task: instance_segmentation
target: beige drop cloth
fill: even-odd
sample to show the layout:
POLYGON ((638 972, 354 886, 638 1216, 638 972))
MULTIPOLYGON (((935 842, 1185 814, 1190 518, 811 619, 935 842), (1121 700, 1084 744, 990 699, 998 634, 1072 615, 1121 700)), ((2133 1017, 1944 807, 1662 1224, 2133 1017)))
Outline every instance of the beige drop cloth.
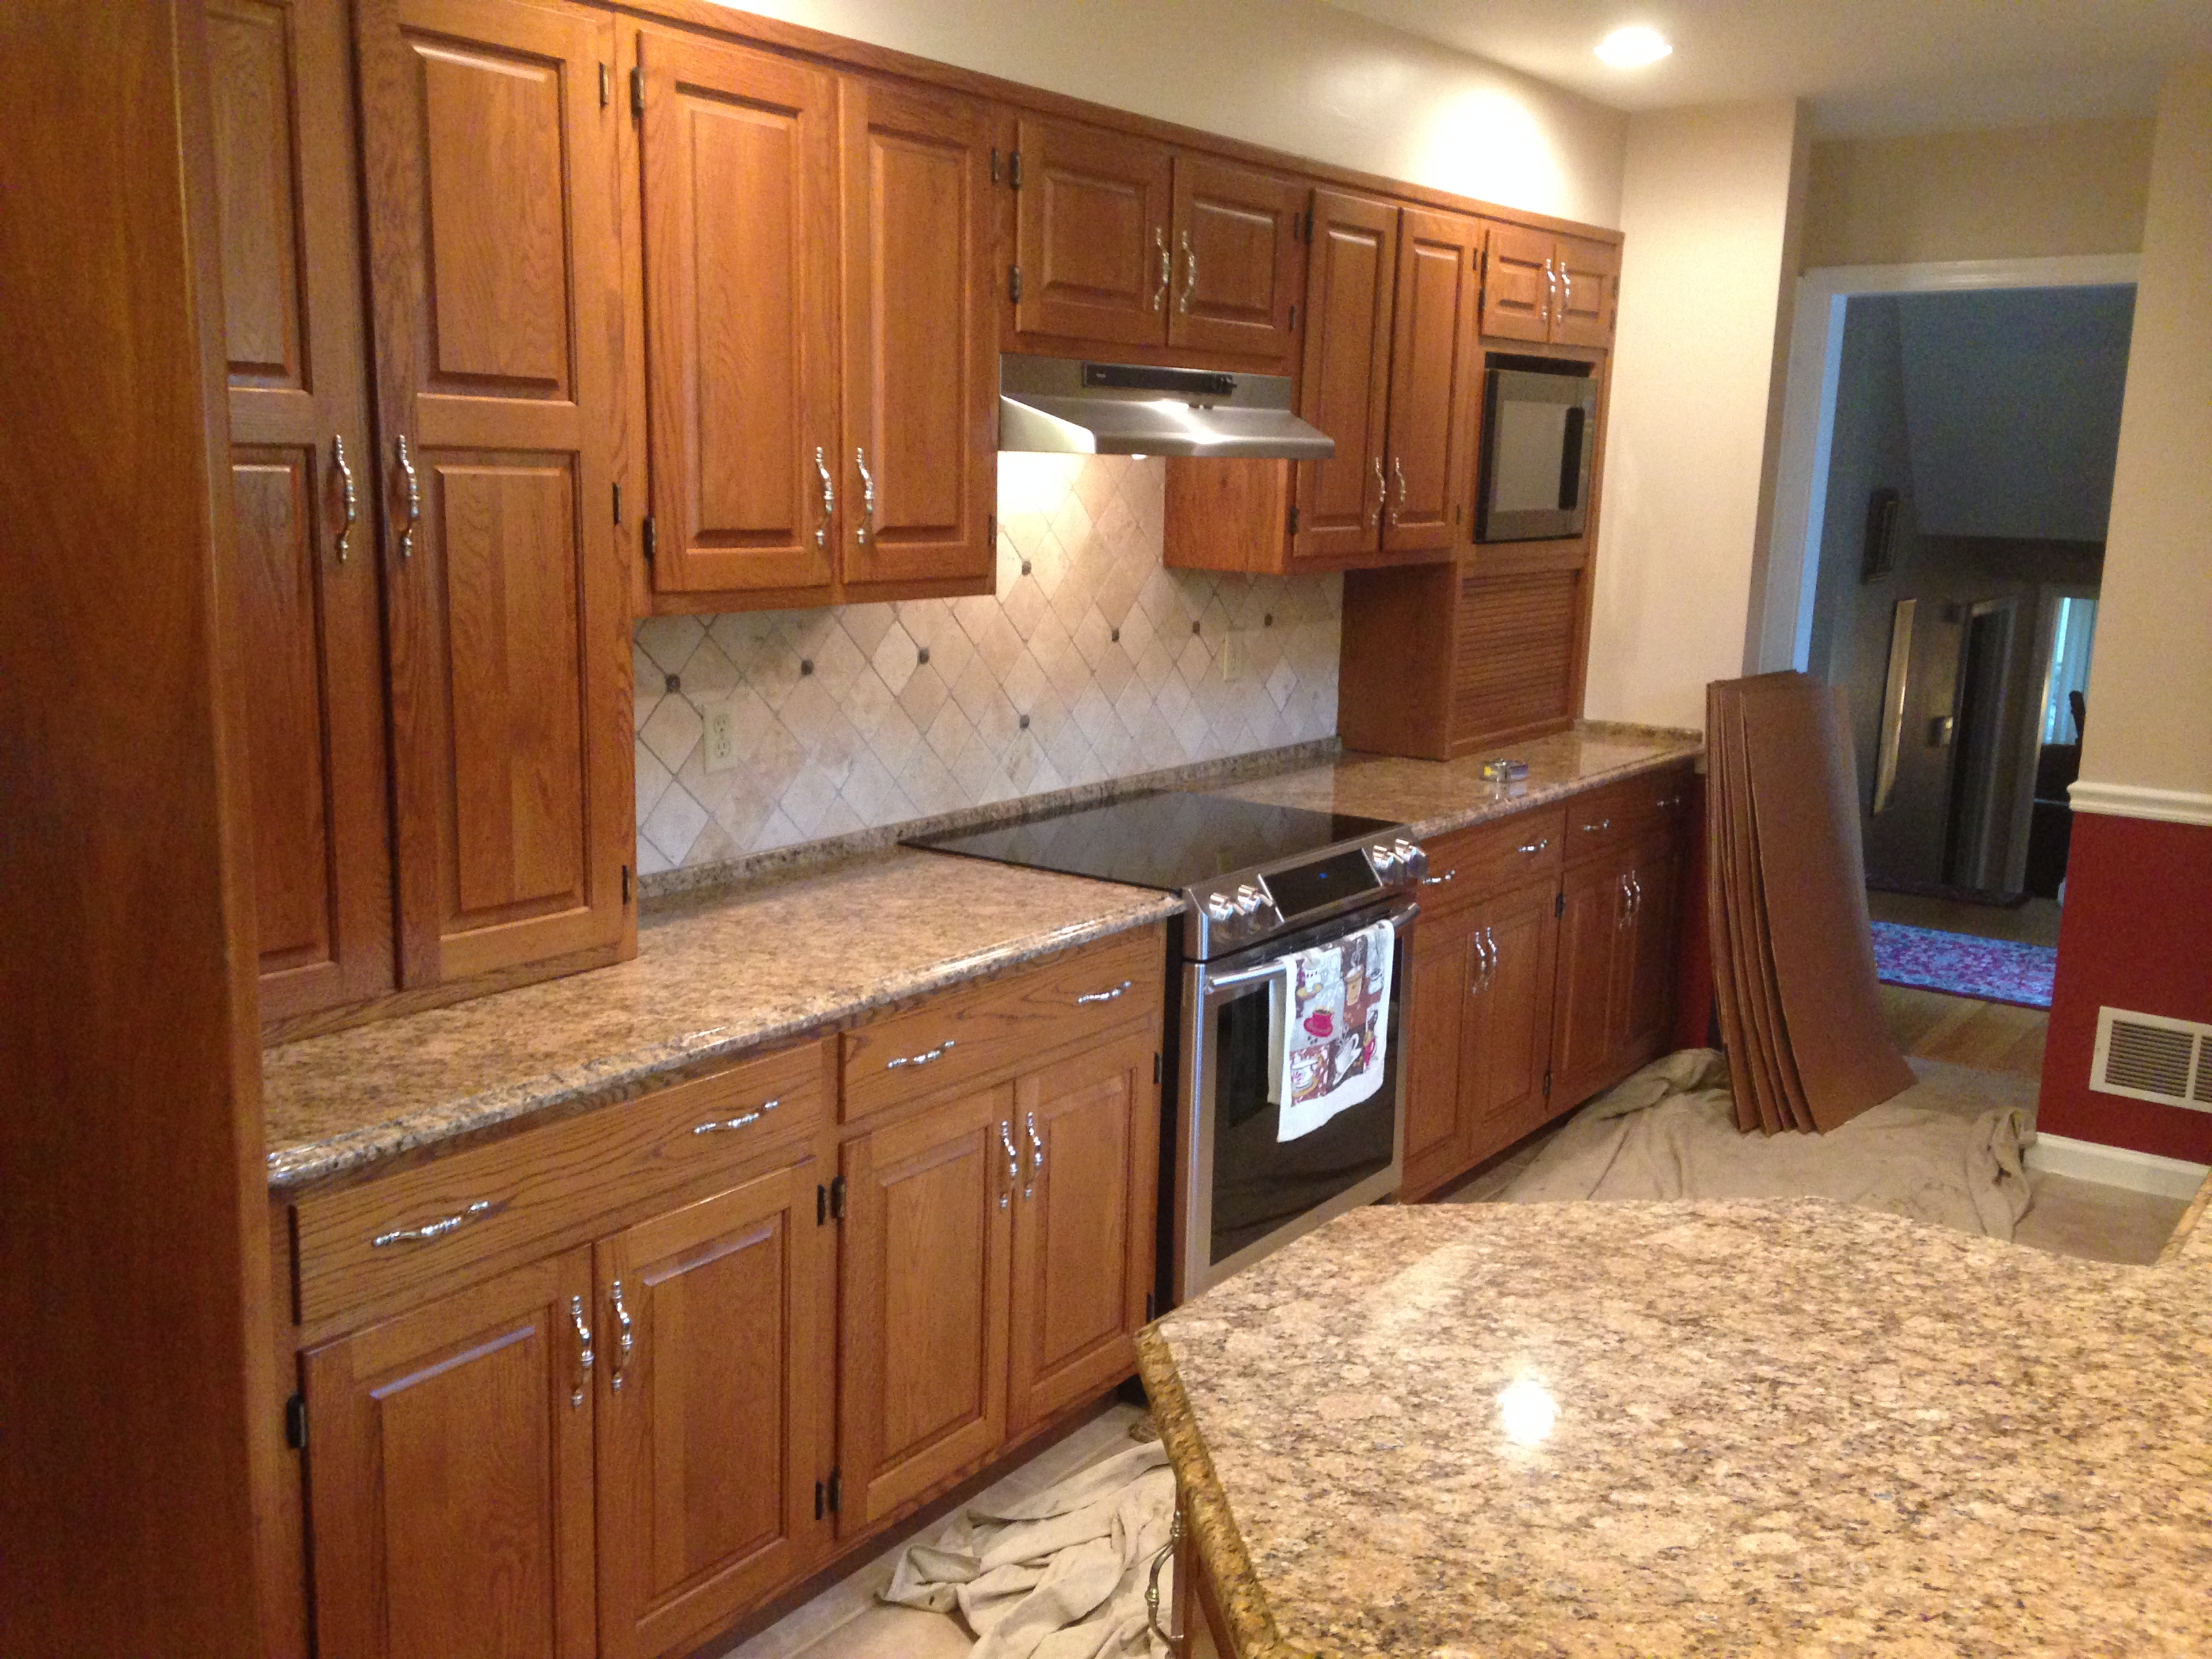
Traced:
POLYGON ((2008 1240, 2031 1201, 2021 1152, 2033 1135, 2034 1085, 2030 1081, 1916 1058, 1909 1061, 1919 1081, 1826 1134, 1742 1135, 1738 1130, 1724 1056, 1713 1049, 1684 1050, 1654 1062, 1581 1109, 1499 1196, 1523 1203, 1582 1200, 1696 1200, 1816 1196, 2008 1240))
MULTIPOLYGON (((931 1544, 916 1543, 900 1557, 883 1600, 945 1613, 958 1612, 980 1638, 970 1659, 1165 1659, 1167 1648, 1149 1634, 1146 1595, 1152 1559, 1169 1541, 1176 1486, 1163 1444, 1156 1441, 1118 1453, 1031 1497, 964 1510, 931 1544)), ((1170 1559, 1160 1575, 1161 1620, 1168 1622, 1174 1565, 1170 1559)))

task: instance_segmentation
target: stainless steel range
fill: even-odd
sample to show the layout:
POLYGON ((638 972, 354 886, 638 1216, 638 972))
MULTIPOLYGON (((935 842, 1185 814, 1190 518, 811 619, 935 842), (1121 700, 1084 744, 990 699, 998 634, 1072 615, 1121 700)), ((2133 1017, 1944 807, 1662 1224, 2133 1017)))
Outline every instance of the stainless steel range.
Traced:
POLYGON ((1401 824, 1194 793, 1166 793, 1087 807, 990 830, 915 840, 916 847, 1182 893, 1186 912, 1170 940, 1168 1064, 1163 1076, 1162 1305, 1183 1300, 1347 1209, 1387 1196, 1401 1176, 1404 1097, 1403 1036, 1417 908, 1410 895, 1426 872, 1426 857, 1401 824), (1304 1133, 1285 1119, 1280 1050, 1291 957, 1357 936, 1386 919, 1393 927, 1392 959, 1379 1087, 1304 1133))

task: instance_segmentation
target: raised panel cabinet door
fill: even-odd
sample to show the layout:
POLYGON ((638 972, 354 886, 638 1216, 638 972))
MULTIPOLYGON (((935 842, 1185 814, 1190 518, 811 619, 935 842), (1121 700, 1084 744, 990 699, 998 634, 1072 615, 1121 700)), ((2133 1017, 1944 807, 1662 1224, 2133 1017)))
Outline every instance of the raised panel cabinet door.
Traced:
POLYGON ((1333 459, 1297 464, 1297 528, 1292 540, 1293 559, 1319 559, 1373 553, 1381 548, 1389 366, 1400 210, 1379 200, 1318 189, 1313 192, 1313 226, 1308 255, 1301 415, 1337 443, 1333 459))
POLYGON ((1567 869, 1563 884, 1564 908, 1559 918, 1552 1037, 1553 1100, 1564 1110, 1612 1082, 1620 1018, 1615 1003, 1624 988, 1620 964, 1626 954, 1626 904, 1624 869, 1615 860, 1601 859, 1567 869))
POLYGON ((247 751, 263 1018, 279 1018, 366 999, 392 988, 394 964, 380 590, 362 300, 350 49, 343 0, 211 0, 207 10, 210 102, 228 371, 232 480, 246 678, 247 751))
POLYGON ((836 79, 830 72, 789 59, 668 32, 643 28, 638 40, 644 105, 641 131, 647 399, 656 587, 670 592, 828 592, 833 575, 840 465, 836 316, 838 271, 836 79))
POLYGON ((1462 908, 1424 916, 1415 938, 1408 1005, 1402 1191, 1418 1196, 1449 1180, 1466 1168, 1469 1113, 1462 1061, 1471 1034, 1472 1004, 1480 979, 1480 912, 1462 908))
POLYGON ((1018 1079, 1016 1143, 1021 1180, 1013 1204, 1008 1432, 1016 1433, 1134 1373, 1134 1332, 1144 1323, 1153 1275, 1158 1159, 1158 1091, 1152 1080, 1158 1032, 1150 1029, 1018 1079))
POLYGON ((1555 913, 1558 888, 1548 883, 1517 890, 1486 902, 1480 914, 1486 965, 1478 988, 1467 1061, 1471 1132, 1470 1162, 1479 1162, 1540 1126, 1551 1115, 1547 1075, 1552 1067, 1553 1000, 1556 981, 1559 920, 1555 913))
POLYGON ((626 886, 634 831, 628 596, 612 526, 611 443, 617 422, 621 299, 614 181, 617 108, 600 104, 600 69, 612 56, 611 23, 585 11, 499 0, 360 0, 359 24, 386 538, 404 984, 423 985, 621 944, 629 917, 626 886))
POLYGON ((1050 336, 1107 344, 1161 344, 1168 338, 1168 306, 1173 275, 1170 245, 1172 151, 1152 141, 1080 125, 1024 114, 1019 121, 1018 144, 1021 171, 1017 202, 1017 264, 1022 278, 1013 312, 1017 336, 1050 336))
POLYGON ((680 1650, 805 1572, 828 1547, 829 1523, 817 1518, 817 1487, 830 1474, 829 1427, 834 1390, 827 1328, 834 1292, 817 1200, 817 1165, 811 1158, 629 1228, 597 1246, 599 1345, 605 1361, 599 1395, 599 1495, 604 1659, 642 1659, 680 1650))
POLYGON ((1542 342, 1551 339, 1555 289, 1554 240, 1550 234, 1500 222, 1489 224, 1482 323, 1482 334, 1494 337, 1542 342))
POLYGON ((1403 213, 1397 264, 1397 285, 1386 445, 1388 501, 1382 541, 1392 550, 1445 550, 1469 537, 1466 519, 1471 482, 1480 360, 1477 330, 1483 227, 1480 221, 1460 216, 1407 209, 1403 213))
POLYGON ((1295 343, 1295 316, 1303 272, 1297 226, 1306 204, 1307 189, 1290 179, 1204 156, 1179 153, 1174 161, 1171 264, 1174 270, 1167 339, 1174 346, 1280 362, 1287 374, 1295 343))
POLYGON ((844 241, 844 439, 837 470, 848 503, 839 562, 851 598, 872 585, 951 584, 966 592, 992 592, 996 562, 990 527, 996 495, 997 341, 992 300, 998 118, 988 106, 956 95, 849 76, 842 82, 844 241))
POLYGON ((1640 1065, 1664 1050, 1673 1025, 1675 968, 1676 888, 1679 878, 1679 851, 1671 836, 1644 839, 1633 851, 1629 872, 1632 901, 1626 989, 1621 1013, 1622 1062, 1626 1066, 1640 1065))
POLYGON ((590 1659, 595 1655, 592 1372, 605 1349, 591 1328, 591 1252, 585 1247, 548 1259, 310 1351, 302 1357, 310 1437, 308 1477, 317 1650, 325 1659, 590 1659))
POLYGON ((1584 346, 1610 346, 1613 331, 1620 249, 1617 245, 1576 237, 1557 238, 1556 262, 1560 291, 1552 336, 1557 343, 1584 346))
POLYGON ((847 1198, 841 1262, 840 1536, 857 1534, 909 1498, 990 1455, 1006 1437, 1009 1262, 1012 1206, 1020 1181, 1012 1083, 949 1100, 907 1121, 847 1142, 842 1152, 847 1198))

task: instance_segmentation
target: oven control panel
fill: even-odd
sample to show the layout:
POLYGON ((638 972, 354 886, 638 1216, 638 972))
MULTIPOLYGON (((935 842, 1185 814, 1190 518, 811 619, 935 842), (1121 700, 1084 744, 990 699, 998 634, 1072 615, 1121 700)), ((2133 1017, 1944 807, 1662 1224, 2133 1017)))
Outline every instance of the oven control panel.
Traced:
POLYGON ((1408 837, 1393 835, 1364 843, 1354 843, 1278 866, 1224 876, 1192 892, 1192 909, 1187 919, 1186 952, 1201 959, 1247 946, 1352 908, 1383 892, 1414 886, 1427 872, 1426 854, 1408 837))

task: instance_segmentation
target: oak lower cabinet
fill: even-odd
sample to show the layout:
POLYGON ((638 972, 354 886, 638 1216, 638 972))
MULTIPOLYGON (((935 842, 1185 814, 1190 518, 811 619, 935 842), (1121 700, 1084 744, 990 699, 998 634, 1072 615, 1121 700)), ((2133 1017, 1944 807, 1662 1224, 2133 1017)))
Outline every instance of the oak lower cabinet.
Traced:
POLYGON ((1570 869, 1565 884, 1558 997, 1554 1011, 1553 1065, 1559 1097, 1574 1103, 1605 1088, 1663 1051, 1673 1024, 1676 895, 1683 855, 1672 832, 1662 830, 1620 845, 1570 869))

